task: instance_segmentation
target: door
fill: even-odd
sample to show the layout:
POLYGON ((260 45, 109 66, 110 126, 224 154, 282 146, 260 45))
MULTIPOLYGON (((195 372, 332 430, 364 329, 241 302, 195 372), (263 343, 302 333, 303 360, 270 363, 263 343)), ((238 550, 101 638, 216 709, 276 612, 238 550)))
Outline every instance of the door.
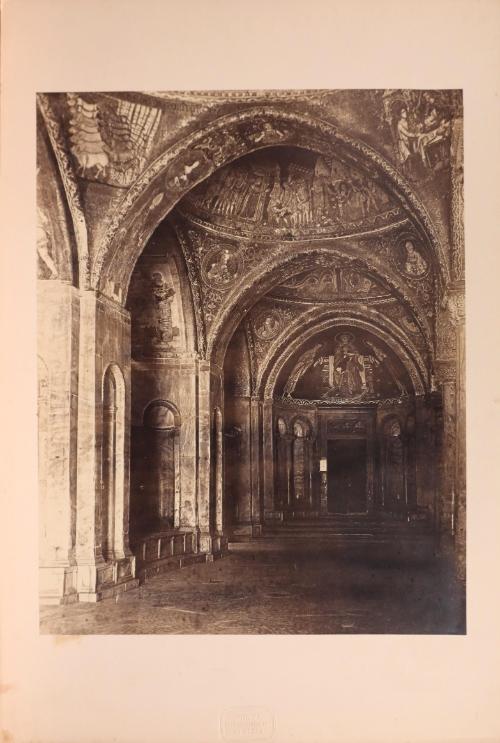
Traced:
POLYGON ((327 456, 328 488, 327 494, 328 500, 328 511, 336 513, 361 513, 367 511, 367 444, 366 439, 339 439, 328 440, 327 456))

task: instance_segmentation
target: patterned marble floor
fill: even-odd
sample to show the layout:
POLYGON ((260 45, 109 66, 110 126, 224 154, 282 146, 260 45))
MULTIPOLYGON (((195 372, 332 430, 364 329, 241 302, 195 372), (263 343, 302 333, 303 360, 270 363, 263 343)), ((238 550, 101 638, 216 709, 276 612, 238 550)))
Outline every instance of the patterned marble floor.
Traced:
POLYGON ((328 633, 459 634, 464 632, 464 596, 444 561, 406 561, 403 565, 397 561, 346 553, 338 550, 292 550, 275 552, 256 549, 230 552, 228 556, 213 563, 197 564, 154 577, 136 589, 96 604, 75 604, 59 607, 42 607, 40 611, 40 632, 51 634, 322 634, 328 633))

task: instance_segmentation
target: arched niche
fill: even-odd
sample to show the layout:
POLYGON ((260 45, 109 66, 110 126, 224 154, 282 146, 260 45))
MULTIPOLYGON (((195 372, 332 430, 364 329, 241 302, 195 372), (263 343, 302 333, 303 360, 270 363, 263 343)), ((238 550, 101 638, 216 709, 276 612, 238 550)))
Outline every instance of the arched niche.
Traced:
POLYGON ((404 423, 400 415, 391 414, 384 417, 381 423, 379 439, 380 443, 380 453, 381 467, 380 472, 382 509, 393 514, 405 514, 408 510, 410 503, 408 488, 407 460, 408 456, 404 427, 404 423))
POLYGON ((173 405, 165 401, 155 401, 150 403, 144 412, 144 425, 148 428, 154 430, 163 430, 172 431, 180 424, 180 417, 173 405))
POLYGON ((312 509, 314 496, 313 491, 312 431, 310 423, 305 418, 298 416, 291 420, 290 424, 291 440, 291 474, 292 480, 291 497, 288 507, 294 511, 306 511, 312 509))
POLYGON ((107 560, 125 558, 124 542, 125 524, 124 525, 125 497, 125 381, 120 367, 113 362, 104 372, 102 387, 102 423, 100 527, 102 555, 107 560))
POLYGON ((275 421, 274 434, 274 485, 275 489, 274 498, 274 506, 278 510, 290 507, 292 502, 292 449, 293 437, 289 432, 289 428, 284 417, 279 414, 275 421))
POLYGON ((196 351, 197 339, 196 321, 193 310, 191 290, 184 259, 175 236, 166 225, 162 225, 151 239, 136 264, 132 274, 126 301, 126 305, 131 315, 131 332, 132 358, 139 360, 144 359, 164 358, 176 354, 196 351))
POLYGON ((180 440, 181 416, 176 406, 168 400, 158 399, 150 402, 143 411, 142 429, 136 436, 135 444, 136 448, 132 461, 131 528, 134 538, 178 527, 180 516, 180 440))

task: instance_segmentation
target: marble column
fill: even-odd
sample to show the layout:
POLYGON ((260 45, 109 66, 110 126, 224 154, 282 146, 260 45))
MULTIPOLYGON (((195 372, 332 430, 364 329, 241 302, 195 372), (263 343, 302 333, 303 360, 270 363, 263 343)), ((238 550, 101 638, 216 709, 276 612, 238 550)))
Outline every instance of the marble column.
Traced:
POLYGON ((275 501, 275 477, 274 468, 275 458, 273 428, 273 404, 272 400, 265 400, 262 406, 263 446, 263 490, 264 512, 264 520, 273 515, 276 510, 275 501))
POLYGON ((222 536, 223 528, 223 419, 221 410, 217 407, 214 412, 215 434, 215 526, 217 536, 222 536))
POLYGON ((117 407, 112 402, 103 406, 103 476, 101 486, 103 503, 102 507, 101 522, 103 525, 102 542, 104 555, 108 557, 114 554, 115 512, 114 514, 115 496, 115 475, 116 441, 115 431, 117 407))
POLYGON ((290 509, 293 504, 293 480, 292 482, 293 474, 293 444, 295 439, 293 434, 286 434, 284 438, 287 444, 286 449, 285 463, 286 477, 286 502, 283 504, 284 508, 290 509))
POLYGON ((172 361, 167 368, 163 378, 159 383, 159 395, 176 403, 181 415, 181 425, 178 434, 178 444, 177 455, 174 447, 174 455, 178 461, 179 474, 178 493, 176 483, 176 495, 178 495, 178 521, 175 525, 186 531, 195 531, 198 526, 198 481, 197 440, 199 423, 198 418, 197 396, 198 382, 198 361, 186 358, 177 363, 172 361))
POLYGON ((173 447, 174 463, 174 528, 180 528, 181 499, 181 464, 180 441, 180 431, 178 427, 176 427, 174 433, 173 447))
POLYGON ((198 393, 197 397, 198 417, 198 474, 197 507, 198 544, 200 552, 211 553, 212 543, 210 521, 210 444, 211 434, 210 393, 210 367, 207 361, 199 361, 198 368, 198 393))

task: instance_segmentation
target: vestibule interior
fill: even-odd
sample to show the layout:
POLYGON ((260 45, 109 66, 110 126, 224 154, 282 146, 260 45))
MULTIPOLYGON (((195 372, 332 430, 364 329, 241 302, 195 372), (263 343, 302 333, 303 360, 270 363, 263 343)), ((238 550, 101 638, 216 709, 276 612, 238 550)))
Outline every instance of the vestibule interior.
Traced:
POLYGON ((231 535, 259 534, 262 523, 293 518, 317 519, 345 514, 385 517, 402 520, 418 519, 434 523, 438 517, 438 426, 442 401, 439 392, 417 395, 409 374, 397 356, 374 332, 362 331, 341 318, 325 330, 312 335, 293 352, 286 353, 290 342, 289 328, 283 340, 284 353, 271 397, 253 392, 248 335, 239 327, 229 345, 224 368, 225 452, 226 456, 225 481, 226 517, 231 535))
MULTIPOLYGON (((443 336, 462 333, 434 237, 406 186, 356 142, 349 147, 323 133, 322 126, 262 122, 259 117, 233 126, 231 136, 209 139, 166 167, 158 191, 141 195, 113 244, 114 258, 103 257, 96 289, 82 289, 65 280, 41 279, 40 302, 51 327, 59 328, 55 344, 46 329, 40 332, 40 419, 52 421, 66 398, 73 405, 57 432, 68 432, 67 457, 57 471, 41 463, 41 499, 46 510, 51 487, 61 494, 60 521, 47 521, 42 538, 48 598, 94 601, 167 567, 224 556, 230 540, 258 539, 269 529, 294 520, 375 519, 423 523, 431 532, 452 538, 463 515, 456 498, 457 456, 456 409, 464 400, 456 362, 444 357, 443 336), (64 348, 64 384, 55 391, 53 371, 64 348), (208 151, 226 144, 235 149, 230 156, 209 158, 208 151)), ((49 441, 40 441, 48 463, 56 458, 49 441)), ((102 184, 91 185, 87 197, 98 199, 102 184)))
POLYGON ((433 385, 426 328, 418 314, 418 292, 414 306, 404 296, 405 274, 422 274, 422 281, 432 286, 432 261, 417 234, 408 227, 395 245, 416 244, 419 258, 408 266, 400 263, 399 288, 394 279, 399 254, 374 268, 363 241, 350 239, 350 245, 331 245, 325 238, 341 219, 370 219, 372 211, 386 217, 393 207, 390 195, 361 176, 347 176, 347 166, 326 161, 314 153, 290 148, 268 148, 227 166, 190 193, 152 235, 133 271, 126 304, 131 316, 131 452, 130 541, 138 563, 146 570, 154 562, 184 554, 186 542, 193 551, 224 550, 228 540, 261 536, 266 524, 301 518, 313 520, 351 515, 423 522, 436 529, 439 519, 441 393, 433 385), (246 259, 254 245, 249 232, 252 225, 267 242, 261 249, 261 261, 285 244, 297 252, 297 262, 271 271, 251 296, 234 298, 234 314, 242 318, 225 336, 223 330, 207 361, 200 360, 200 344, 229 293, 242 281, 246 259), (352 190, 336 213, 330 212, 326 173, 352 190), (312 246, 289 242, 293 233, 317 235, 312 246), (192 277, 199 266, 199 285, 192 277), (298 207, 309 193, 311 201, 298 207))

